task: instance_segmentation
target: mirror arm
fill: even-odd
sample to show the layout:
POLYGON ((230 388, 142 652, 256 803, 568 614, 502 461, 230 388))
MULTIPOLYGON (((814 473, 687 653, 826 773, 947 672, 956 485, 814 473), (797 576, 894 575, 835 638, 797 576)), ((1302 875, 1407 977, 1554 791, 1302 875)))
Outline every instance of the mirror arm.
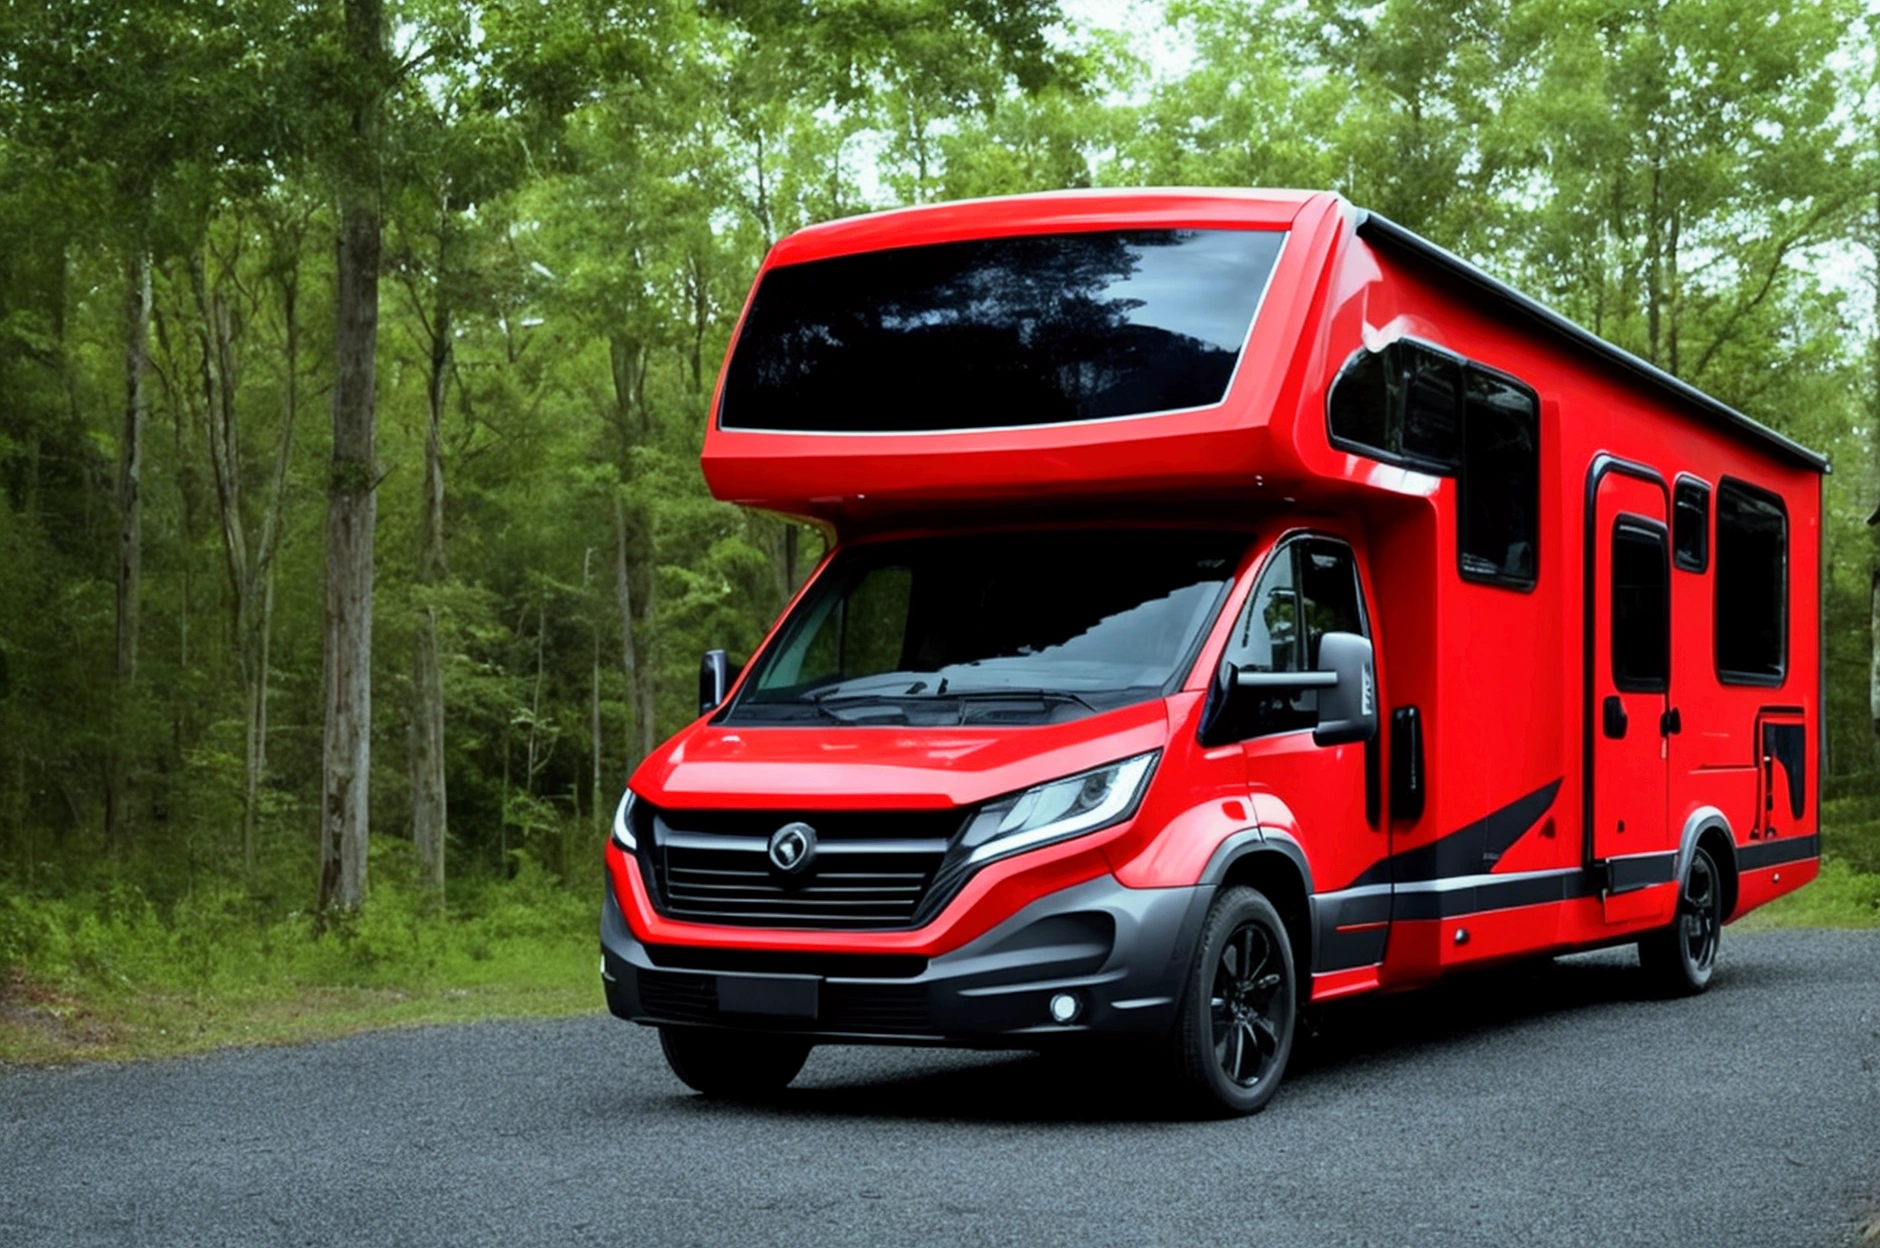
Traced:
POLYGON ((1234 679, 1238 688, 1281 690, 1296 690, 1334 688, 1338 683, 1338 674, 1333 671, 1310 671, 1272 672, 1237 669, 1234 679))

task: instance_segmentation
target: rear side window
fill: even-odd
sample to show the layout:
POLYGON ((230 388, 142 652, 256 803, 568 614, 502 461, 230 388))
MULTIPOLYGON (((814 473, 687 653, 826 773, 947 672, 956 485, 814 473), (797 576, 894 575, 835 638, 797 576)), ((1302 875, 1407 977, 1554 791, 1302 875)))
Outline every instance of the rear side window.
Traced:
POLYGON ((1459 474, 1459 571, 1464 578, 1528 589, 1536 584, 1539 498, 1538 404, 1533 392, 1507 378, 1473 368, 1468 375, 1463 431, 1463 453, 1459 474))
POLYGON ((1787 517, 1780 498, 1769 492, 1725 476, 1716 490, 1716 535, 1715 658, 1719 679, 1727 683, 1779 686, 1784 679, 1786 662, 1787 590, 1787 517))
POLYGON ((1707 571, 1709 560, 1709 531, 1710 487, 1705 483, 1692 477, 1680 477, 1675 484, 1673 530, 1675 564, 1680 569, 1700 573, 1707 571))
POLYGON ((719 418, 721 428, 794 432, 901 433, 1030 426, 1096 420, 1209 406, 1223 401, 1286 235, 1278 231, 1172 229, 1030 235, 894 248, 773 268, 759 285, 727 370, 719 418))

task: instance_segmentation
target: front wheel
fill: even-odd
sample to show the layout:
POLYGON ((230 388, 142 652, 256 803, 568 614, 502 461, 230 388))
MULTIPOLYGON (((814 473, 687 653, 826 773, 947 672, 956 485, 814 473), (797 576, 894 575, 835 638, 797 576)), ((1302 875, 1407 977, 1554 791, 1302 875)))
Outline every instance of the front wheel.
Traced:
POLYGON ((1714 860, 1706 849, 1696 847, 1680 887, 1677 914, 1669 926, 1641 937, 1638 944, 1641 965, 1654 988, 1664 995, 1689 995, 1704 991, 1711 977, 1718 953, 1723 916, 1721 879, 1714 860))
POLYGON ((1263 1108, 1276 1089, 1291 1053, 1295 1028, 1297 985, 1289 937, 1279 914, 1265 896, 1250 887, 1235 887, 1224 890, 1215 900, 1204 923, 1173 1038, 1176 1072, 1199 1110, 1221 1116, 1252 1114, 1263 1108))
POLYGON ((785 1036, 679 1027, 660 1027, 661 1046, 672 1072, 687 1086, 707 1096, 726 1099, 755 1099, 778 1093, 791 1082, 802 1069, 812 1046, 808 1041, 785 1036))

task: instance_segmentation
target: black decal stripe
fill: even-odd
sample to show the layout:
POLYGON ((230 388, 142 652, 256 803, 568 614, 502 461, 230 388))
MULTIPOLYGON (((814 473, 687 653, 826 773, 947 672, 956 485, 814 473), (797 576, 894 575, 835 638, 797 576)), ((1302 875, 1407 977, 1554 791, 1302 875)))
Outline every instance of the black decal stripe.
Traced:
POLYGON ((1391 917, 1391 898, 1386 890, 1354 896, 1342 893, 1322 894, 1311 899, 1314 932, 1312 962, 1314 974, 1370 965, 1381 961, 1388 929, 1384 926, 1368 927, 1357 931, 1339 930, 1361 925, 1387 924, 1391 917))
POLYGON ((1489 911, 1560 902, 1598 894, 1601 882, 1597 872, 1573 870, 1543 875, 1519 877, 1455 888, 1399 891, 1394 896, 1393 918, 1397 920, 1433 920, 1454 918, 1489 911))
POLYGON ((1662 853, 1625 856, 1608 859, 1606 863, 1608 891, 1618 893, 1668 882, 1675 878, 1677 851, 1662 853))
POLYGON ((1819 836, 1811 834, 1807 836, 1779 838, 1738 846, 1736 852, 1739 871, 1765 868, 1819 857, 1819 836))
POLYGON ((1419 881, 1480 874, 1490 871, 1501 856, 1537 824, 1554 802, 1563 781, 1558 779, 1431 843, 1396 854, 1373 865, 1351 883, 1351 887, 1419 881))

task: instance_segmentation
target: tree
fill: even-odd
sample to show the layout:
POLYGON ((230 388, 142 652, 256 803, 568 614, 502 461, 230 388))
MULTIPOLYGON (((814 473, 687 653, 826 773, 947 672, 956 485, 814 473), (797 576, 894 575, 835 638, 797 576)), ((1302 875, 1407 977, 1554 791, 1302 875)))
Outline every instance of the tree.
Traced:
POLYGON ((343 65, 336 94, 347 111, 347 132, 336 148, 334 167, 339 212, 336 283, 335 378, 332 411, 332 464, 328 487, 325 658, 325 721, 322 780, 319 910, 356 910, 365 898, 369 821, 372 625, 377 474, 375 451, 376 371, 382 231, 381 187, 384 99, 393 81, 383 0, 344 0, 343 65))

